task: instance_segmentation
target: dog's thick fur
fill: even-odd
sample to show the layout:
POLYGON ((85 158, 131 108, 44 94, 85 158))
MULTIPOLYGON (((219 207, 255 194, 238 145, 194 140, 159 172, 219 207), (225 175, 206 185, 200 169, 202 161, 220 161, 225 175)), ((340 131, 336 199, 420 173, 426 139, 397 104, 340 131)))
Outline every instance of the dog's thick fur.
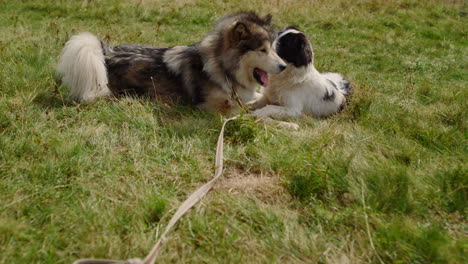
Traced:
POLYGON ((198 43, 188 46, 177 46, 170 48, 158 48, 136 44, 111 47, 106 44, 90 33, 82 33, 72 37, 66 44, 61 56, 57 71, 63 82, 70 90, 70 97, 76 101, 92 102, 98 98, 108 96, 119 96, 129 94, 149 96, 175 101, 180 101, 209 110, 216 110, 228 114, 237 107, 230 96, 233 88, 243 103, 256 99, 260 96, 256 91, 257 84, 268 85, 268 74, 277 74, 286 68, 286 64, 277 54, 272 45, 275 35, 271 22, 271 15, 261 17, 252 12, 242 12, 224 17, 215 24, 214 30, 198 43))
POLYGON ((341 110, 344 106, 347 98, 351 93, 351 87, 349 82, 341 75, 337 73, 319 73, 313 65, 314 58, 311 44, 307 39, 304 33, 293 27, 288 27, 279 33, 274 43, 278 54, 283 60, 287 62, 287 68, 281 73, 272 77, 270 86, 266 88, 262 97, 251 104, 252 109, 257 109, 252 114, 257 117, 296 118, 303 114, 307 114, 316 117, 327 117, 341 110))

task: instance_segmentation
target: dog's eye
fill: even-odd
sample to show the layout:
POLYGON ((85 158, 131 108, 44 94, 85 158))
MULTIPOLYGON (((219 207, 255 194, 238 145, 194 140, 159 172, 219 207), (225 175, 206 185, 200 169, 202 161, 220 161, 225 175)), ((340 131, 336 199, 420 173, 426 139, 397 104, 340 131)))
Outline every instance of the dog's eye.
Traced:
POLYGON ((267 53, 267 51, 268 50, 264 49, 259 50, 263 53, 267 53))

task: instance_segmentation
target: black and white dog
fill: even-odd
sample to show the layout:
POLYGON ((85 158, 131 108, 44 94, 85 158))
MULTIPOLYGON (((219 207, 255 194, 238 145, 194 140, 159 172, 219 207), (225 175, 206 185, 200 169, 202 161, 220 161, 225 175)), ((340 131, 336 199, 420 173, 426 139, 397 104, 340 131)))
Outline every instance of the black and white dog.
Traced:
POLYGON ((263 95, 261 98, 251 103, 251 108, 256 110, 252 113, 255 117, 264 118, 271 117, 280 118, 295 118, 299 117, 303 114, 307 114, 316 117, 327 117, 341 110, 344 106, 347 99, 351 93, 351 87, 349 81, 341 75, 337 73, 319 73, 313 64, 314 60, 312 46, 306 37, 304 33, 295 28, 290 26, 280 31, 273 45, 276 47, 277 54, 287 63, 287 68, 279 74, 271 76, 270 86, 265 88, 263 95))

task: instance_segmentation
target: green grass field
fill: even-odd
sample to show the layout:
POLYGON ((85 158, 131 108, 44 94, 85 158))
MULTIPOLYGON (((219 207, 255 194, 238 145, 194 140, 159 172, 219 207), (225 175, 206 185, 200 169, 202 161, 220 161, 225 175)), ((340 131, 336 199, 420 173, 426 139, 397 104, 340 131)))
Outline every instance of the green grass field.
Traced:
POLYGON ((164 0, 28 1, 0 0, 0 263, 67 263, 86 257, 126 259, 145 256, 177 207, 189 194, 212 177, 216 139, 223 117, 180 106, 173 107, 142 99, 103 100, 91 105, 79 105, 67 100, 67 89, 56 85, 54 72, 59 54, 69 36, 82 31, 93 32, 110 44, 139 43, 157 46, 169 46, 196 43, 207 33, 216 19, 225 14, 245 9, 272 14, 276 26, 295 25, 307 33, 314 46, 316 67, 321 71, 343 72, 353 83, 355 92, 348 109, 330 119, 301 118, 301 130, 292 131, 258 123, 246 116, 227 127, 225 174, 210 193, 185 216, 170 235, 159 260, 164 263, 467 263, 468 235, 467 212, 468 188, 467 102, 468 94, 468 6, 464 0, 435 1, 395 0, 263 1, 259 0, 213 1, 164 0))

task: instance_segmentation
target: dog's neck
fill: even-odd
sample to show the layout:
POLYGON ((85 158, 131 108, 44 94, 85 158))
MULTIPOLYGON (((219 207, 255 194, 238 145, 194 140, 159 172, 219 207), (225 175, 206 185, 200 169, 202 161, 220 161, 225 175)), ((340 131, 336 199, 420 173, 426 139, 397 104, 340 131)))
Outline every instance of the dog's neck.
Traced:
POLYGON ((204 38, 201 42, 197 44, 197 48, 201 56, 203 64, 203 71, 206 72, 210 79, 217 84, 223 88, 226 92, 230 92, 230 88, 228 83, 226 82, 225 71, 222 66, 219 62, 217 55, 213 53, 212 48, 218 41, 215 35, 209 35, 204 38))
POLYGON ((239 82, 237 78, 228 72, 226 70, 225 74, 227 83, 230 87, 230 91, 233 90, 236 95, 237 96, 238 96, 242 104, 244 104, 255 99, 255 90, 249 89, 247 87, 251 87, 249 83, 246 87, 246 85, 239 82))

